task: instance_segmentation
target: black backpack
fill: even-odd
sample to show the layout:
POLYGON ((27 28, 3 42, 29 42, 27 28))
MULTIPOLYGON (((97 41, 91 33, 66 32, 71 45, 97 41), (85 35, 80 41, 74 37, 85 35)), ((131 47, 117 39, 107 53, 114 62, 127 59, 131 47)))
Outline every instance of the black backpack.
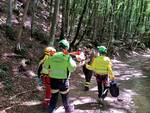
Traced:
POLYGON ((119 87, 116 82, 117 81, 111 81, 110 84, 110 89, 109 87, 110 93, 112 96, 113 97, 118 97, 119 95, 119 87))

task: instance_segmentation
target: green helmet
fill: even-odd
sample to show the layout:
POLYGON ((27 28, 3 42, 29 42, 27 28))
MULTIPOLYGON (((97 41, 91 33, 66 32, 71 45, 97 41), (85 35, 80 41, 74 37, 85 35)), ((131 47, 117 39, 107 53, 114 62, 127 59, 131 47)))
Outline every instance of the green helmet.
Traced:
POLYGON ((68 51, 69 47, 69 42, 65 39, 64 39, 59 42, 59 46, 64 49, 67 49, 68 51))
POLYGON ((101 54, 106 54, 107 52, 107 48, 104 46, 97 46, 98 50, 100 53, 101 54))

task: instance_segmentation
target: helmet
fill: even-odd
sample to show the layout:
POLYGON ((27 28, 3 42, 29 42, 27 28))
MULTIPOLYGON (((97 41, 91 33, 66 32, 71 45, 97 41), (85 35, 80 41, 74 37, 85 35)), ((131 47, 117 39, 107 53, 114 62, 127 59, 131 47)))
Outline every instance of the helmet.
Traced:
POLYGON ((99 46, 97 47, 99 52, 101 53, 99 54, 106 54, 107 52, 107 48, 104 46, 99 46))
POLYGON ((69 42, 65 39, 64 39, 60 41, 59 44, 60 48, 65 49, 67 49, 68 51, 69 47, 69 42))
POLYGON ((51 55, 55 53, 56 51, 56 49, 52 47, 47 47, 44 49, 44 53, 48 55, 51 55))

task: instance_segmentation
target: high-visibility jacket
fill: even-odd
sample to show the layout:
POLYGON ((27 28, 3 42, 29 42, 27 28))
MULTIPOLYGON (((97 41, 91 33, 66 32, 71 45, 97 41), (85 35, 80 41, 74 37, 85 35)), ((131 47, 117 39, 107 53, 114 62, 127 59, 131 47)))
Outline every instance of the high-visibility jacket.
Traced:
POLYGON ((113 74, 111 61, 108 57, 104 56, 97 56, 97 57, 93 59, 93 61, 90 65, 86 65, 86 66, 89 70, 93 70, 96 74, 101 74, 99 75, 104 74, 110 75, 109 76, 112 81, 114 79, 114 75, 113 74))
POLYGON ((70 55, 66 55, 62 52, 58 52, 56 53, 52 56, 48 57, 48 59, 44 62, 43 67, 42 73, 43 71, 43 73, 47 73, 51 78, 62 79, 67 79, 69 76, 71 71, 72 73, 75 70, 76 66, 76 62, 72 59, 70 55))
POLYGON ((43 64, 46 59, 47 59, 49 55, 45 55, 43 59, 39 62, 39 65, 43 64))
POLYGON ((44 55, 43 59, 39 62, 37 71, 38 77, 40 77, 42 73, 41 74, 42 70, 44 61, 48 58, 49 55, 44 55))

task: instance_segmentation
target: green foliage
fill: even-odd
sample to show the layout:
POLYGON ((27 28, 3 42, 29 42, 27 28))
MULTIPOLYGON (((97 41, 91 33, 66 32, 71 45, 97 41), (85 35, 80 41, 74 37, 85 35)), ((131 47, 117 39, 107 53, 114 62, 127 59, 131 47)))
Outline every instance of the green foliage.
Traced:
POLYGON ((4 82, 3 83, 7 91, 8 89, 8 91, 12 90, 13 86, 12 80, 11 76, 9 72, 10 72, 10 68, 9 68, 8 64, 1 64, 0 67, 0 80, 4 82))
POLYGON ((149 14, 150 14, 150 0, 149 3, 147 5, 146 13, 149 14))
POLYGON ((139 28, 139 32, 141 33, 145 33, 145 26, 141 26, 143 27, 139 28))

